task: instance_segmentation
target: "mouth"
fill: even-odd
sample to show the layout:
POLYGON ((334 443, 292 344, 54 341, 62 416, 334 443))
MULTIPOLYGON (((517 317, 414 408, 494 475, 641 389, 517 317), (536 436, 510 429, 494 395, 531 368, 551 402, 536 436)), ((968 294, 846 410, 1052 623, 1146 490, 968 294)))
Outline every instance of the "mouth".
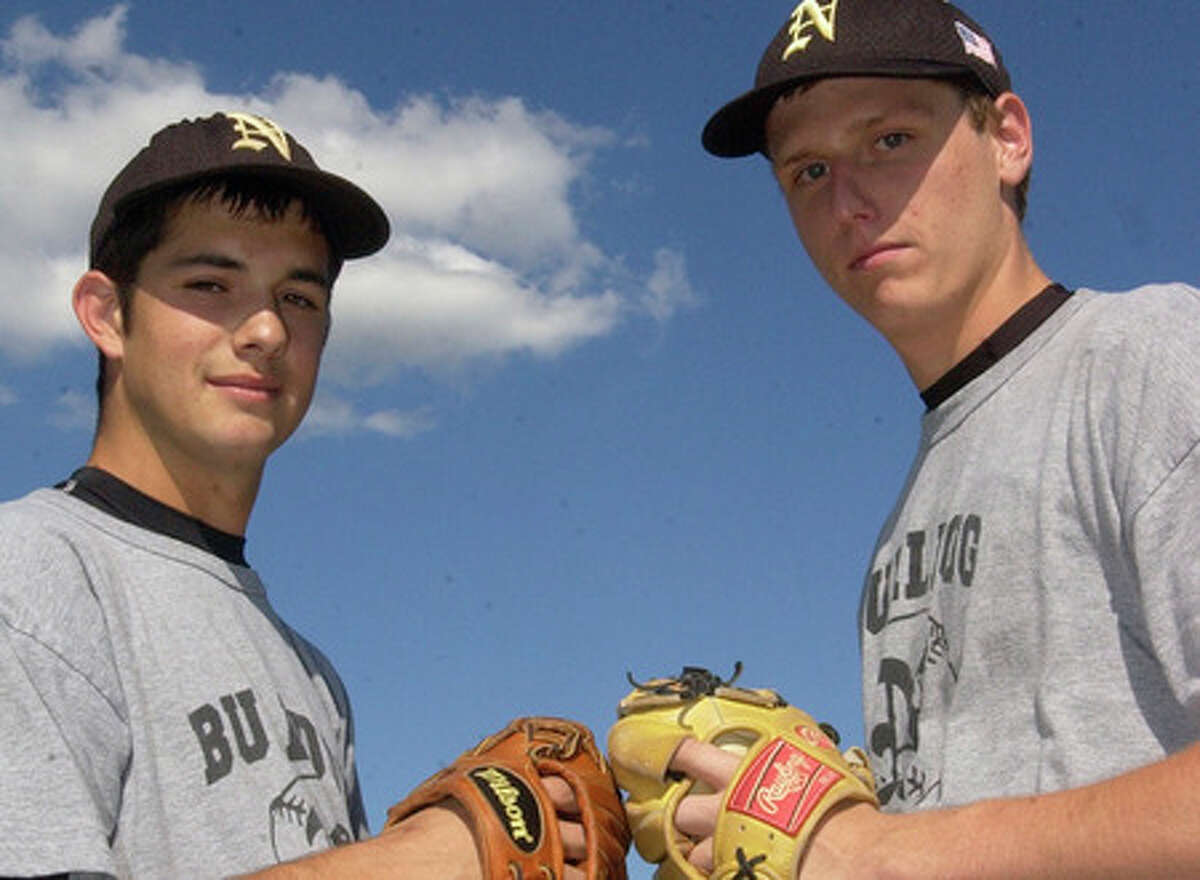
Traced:
POLYGON ((282 385, 278 380, 267 377, 246 374, 246 375, 223 376, 209 379, 209 384, 222 391, 239 398, 249 400, 267 400, 272 399, 280 393, 282 385))
POLYGON ((850 262, 849 267, 851 271, 868 271, 882 266, 899 253, 906 249, 904 245, 897 243, 885 243, 874 244, 857 254, 850 262))

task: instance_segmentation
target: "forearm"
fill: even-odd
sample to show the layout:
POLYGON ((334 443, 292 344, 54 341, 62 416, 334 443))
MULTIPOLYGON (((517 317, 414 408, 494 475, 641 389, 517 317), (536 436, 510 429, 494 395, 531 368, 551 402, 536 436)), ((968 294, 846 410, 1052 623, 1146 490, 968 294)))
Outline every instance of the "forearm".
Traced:
POLYGON ((402 877, 408 880, 481 880, 481 870, 472 834, 465 820, 450 808, 432 807, 414 814, 395 827, 365 841, 332 849, 316 855, 263 870, 247 876, 242 880, 294 880, 352 878, 360 879, 402 877))
POLYGON ((1163 761, 1092 786, 1035 797, 983 801, 966 807, 890 817, 858 808, 834 816, 816 836, 799 877, 867 877, 879 880, 958 880, 1002 880, 1070 877, 1074 880, 1136 877, 1142 880, 1200 875, 1200 745, 1163 761))

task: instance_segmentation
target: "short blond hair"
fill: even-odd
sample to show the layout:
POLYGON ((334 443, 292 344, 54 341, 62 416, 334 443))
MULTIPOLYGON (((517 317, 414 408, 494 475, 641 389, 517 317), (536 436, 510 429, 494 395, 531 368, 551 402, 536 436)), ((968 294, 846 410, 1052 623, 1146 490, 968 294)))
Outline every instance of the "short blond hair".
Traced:
MULTIPOLYGON (((968 115, 973 128, 979 132, 997 129, 1002 119, 1002 115, 993 98, 989 94, 964 86, 964 98, 968 115)), ((1018 220, 1023 220, 1026 213, 1031 174, 1030 170, 1014 189, 1014 207, 1018 220)))

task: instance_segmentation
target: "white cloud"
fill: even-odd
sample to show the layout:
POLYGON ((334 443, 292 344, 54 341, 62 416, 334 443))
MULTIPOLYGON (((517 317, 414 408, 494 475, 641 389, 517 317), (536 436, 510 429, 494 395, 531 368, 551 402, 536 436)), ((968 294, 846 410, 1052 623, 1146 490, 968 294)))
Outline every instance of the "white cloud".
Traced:
POLYGON ((6 406, 15 404, 19 399, 17 395, 12 389, 0 383, 0 406, 6 406))
POLYGON ((67 431, 89 430, 94 427, 97 414, 95 396, 74 391, 65 391, 57 398, 47 420, 56 427, 67 431))
POLYGON ((685 261, 679 252, 661 247, 655 254, 655 269, 646 283, 646 290, 641 299, 646 310, 659 321, 666 321, 680 309, 696 305, 697 297, 687 277, 685 261))
POLYGON ((394 410, 385 410, 372 413, 364 419, 363 423, 366 428, 372 431, 395 437, 409 437, 432 429, 436 423, 431 411, 426 407, 417 410, 406 412, 394 410))
POLYGON ((402 438, 414 436, 436 427, 436 420, 430 407, 422 407, 408 411, 389 409, 365 414, 358 412, 352 402, 327 394, 321 394, 314 401, 304 421, 302 431, 311 435, 341 435, 366 431, 402 438))
POLYGON ((521 352, 548 357, 612 331, 631 314, 649 314, 662 321, 691 297, 680 253, 658 251, 652 276, 640 279, 582 235, 573 193, 596 150, 621 148, 612 132, 576 125, 558 115, 530 110, 519 98, 442 100, 412 95, 392 109, 375 110, 362 94, 335 78, 281 72, 260 94, 218 94, 207 87, 200 71, 190 63, 133 55, 124 45, 127 8, 122 5, 79 25, 71 34, 55 34, 31 17, 19 20, 0 41, 0 111, 6 120, 6 137, 0 143, 0 204, 0 274, 23 281, 0 288, 1 354, 29 360, 62 343, 84 344, 69 309, 69 288, 85 263, 84 237, 103 187, 155 129, 172 120, 238 106, 284 121, 326 168, 353 178, 383 203, 398 234, 382 255, 348 265, 336 293, 329 376, 342 384, 383 381, 397 365, 436 368, 521 352))
POLYGON ((510 267, 487 259, 448 241, 397 235, 385 255, 349 266, 334 296, 334 329, 326 362, 326 374, 346 384, 364 384, 379 380, 396 364, 454 368, 470 360, 520 351, 548 357, 587 339, 605 334, 617 324, 622 305, 619 297, 611 291, 581 294, 552 282, 540 287, 510 267))

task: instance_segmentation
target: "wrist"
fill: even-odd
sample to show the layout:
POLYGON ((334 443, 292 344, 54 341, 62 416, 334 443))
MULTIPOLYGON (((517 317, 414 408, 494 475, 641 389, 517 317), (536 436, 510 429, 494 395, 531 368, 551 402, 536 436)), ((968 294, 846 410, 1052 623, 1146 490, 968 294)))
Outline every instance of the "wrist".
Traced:
POLYGON ((829 813, 815 829, 800 863, 797 880, 843 878, 854 878, 858 880, 892 880, 886 871, 881 854, 887 852, 886 839, 892 820, 870 803, 848 803, 829 813))
POLYGON ((419 849, 421 865, 438 866, 441 880, 482 880, 483 870, 470 820, 464 810, 455 801, 445 801, 439 804, 423 808, 383 831, 374 839, 382 843, 394 841, 397 854, 404 853, 404 860, 400 865, 405 876, 421 876, 418 871, 414 873, 411 849, 419 849))

